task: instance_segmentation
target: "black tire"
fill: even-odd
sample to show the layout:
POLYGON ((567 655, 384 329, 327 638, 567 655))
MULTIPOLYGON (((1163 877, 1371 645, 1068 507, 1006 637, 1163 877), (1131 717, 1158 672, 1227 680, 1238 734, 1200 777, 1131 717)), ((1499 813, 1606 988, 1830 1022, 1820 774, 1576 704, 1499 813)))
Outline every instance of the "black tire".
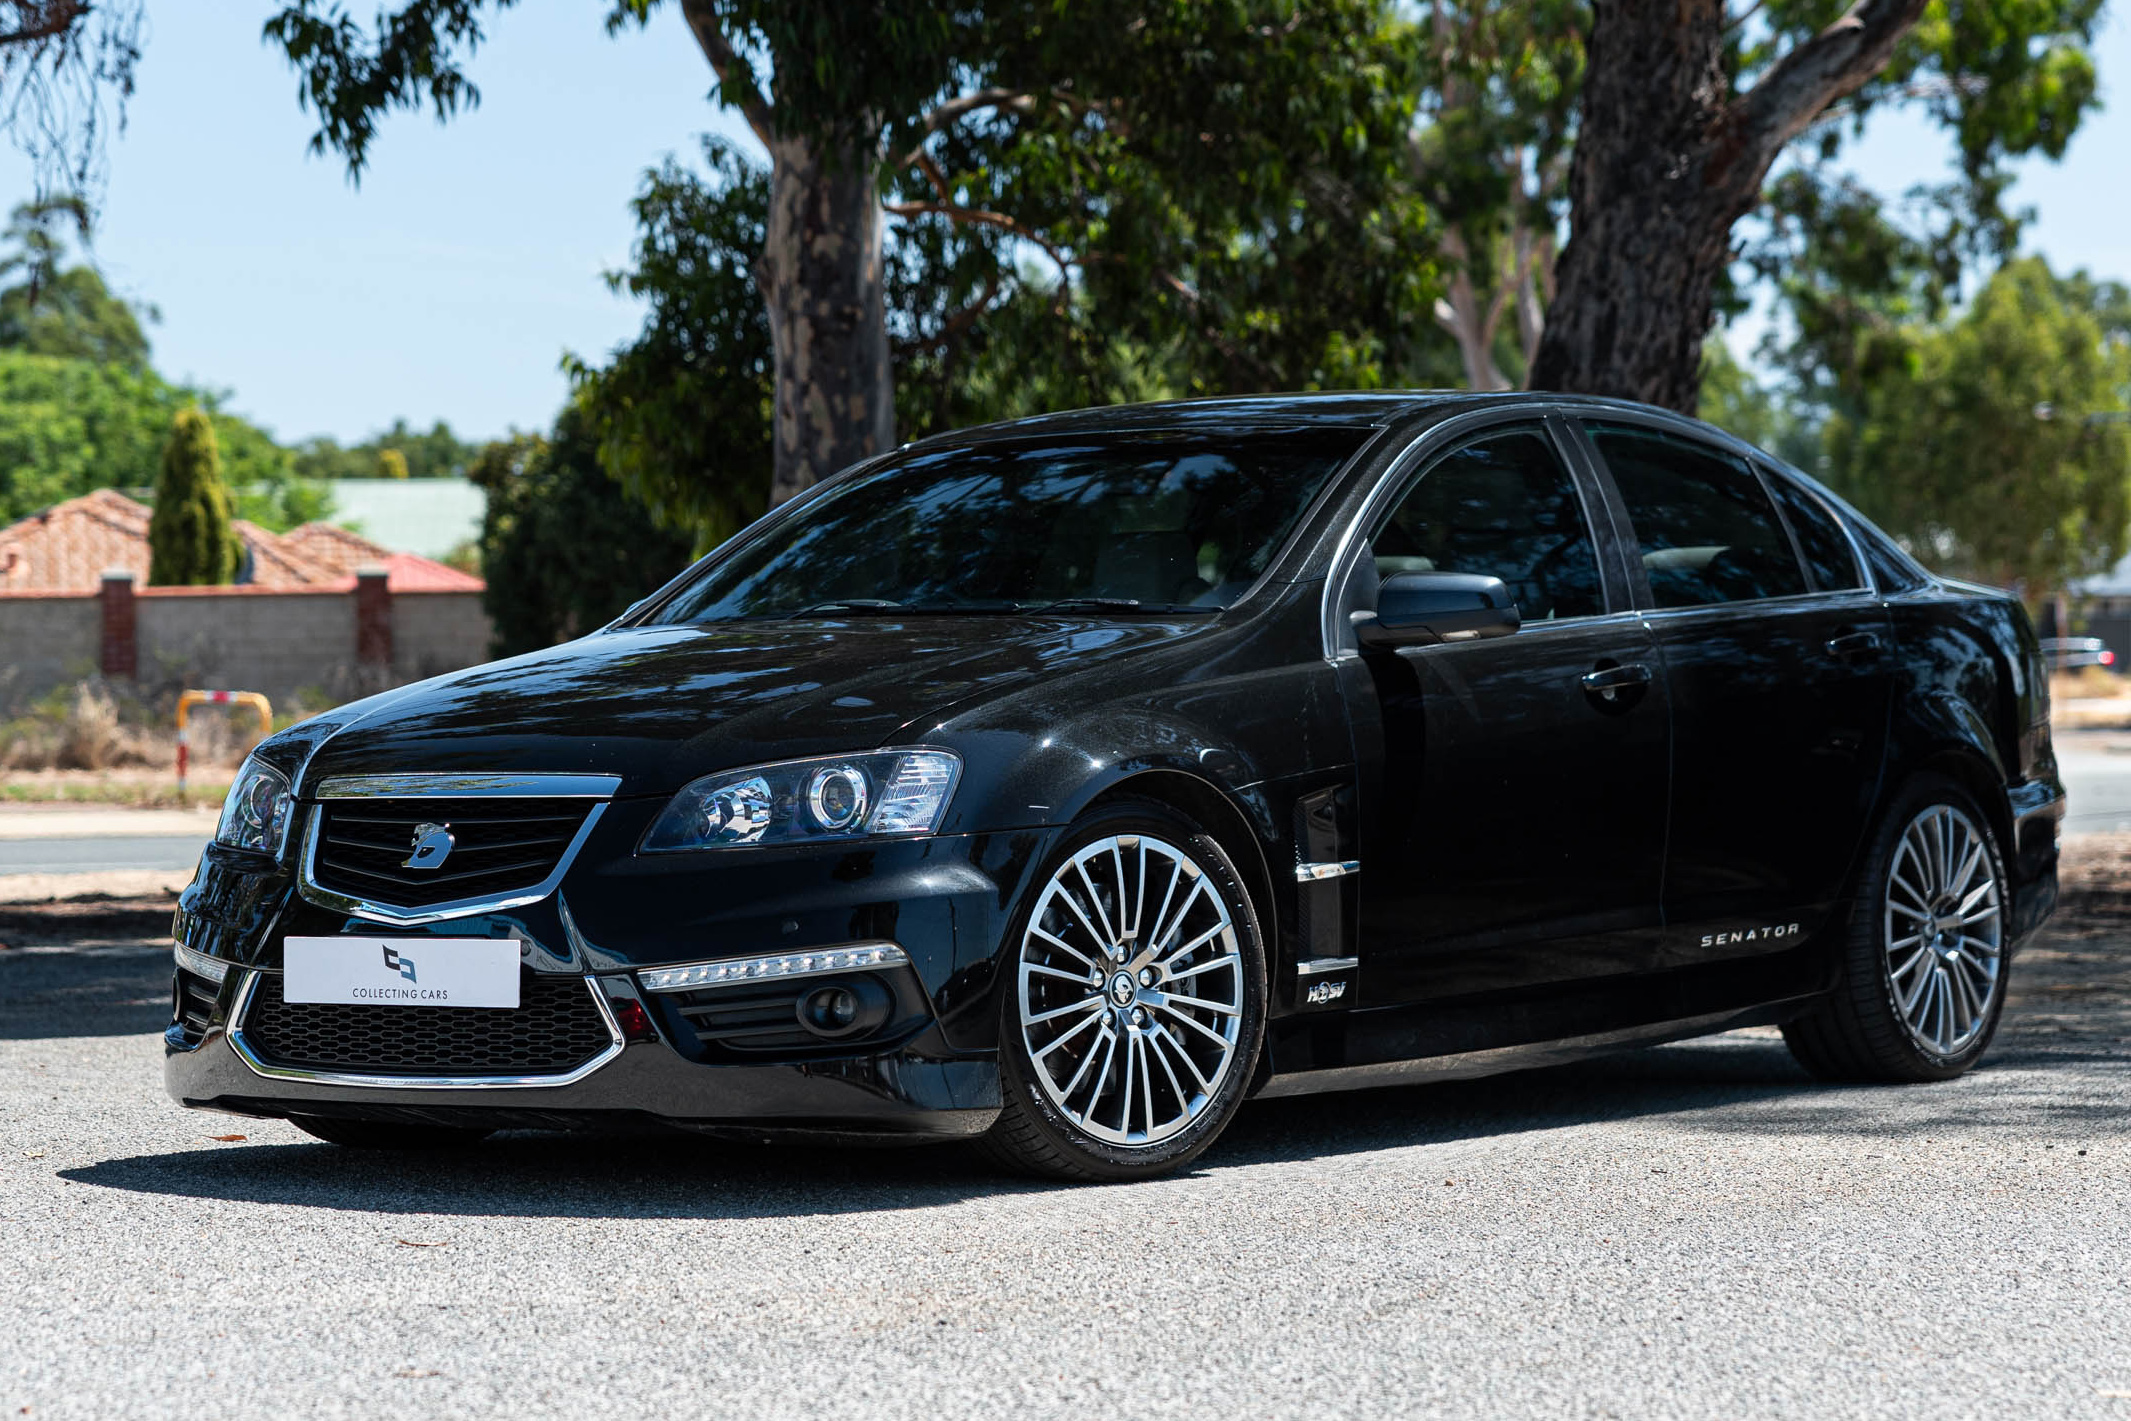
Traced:
MULTIPOLYGON (((1101 807, 1076 822, 1040 872, 1001 949, 1000 1047, 1003 1111, 979 1146, 992 1161, 1016 1172, 1077 1181, 1129 1181, 1159 1176, 1185 1166, 1209 1147, 1233 1117, 1251 1085, 1262 1048, 1267 993, 1263 934, 1253 904, 1231 859, 1205 830, 1163 804, 1133 800, 1101 807), (1218 896, 1233 938, 1233 980, 1227 967, 1200 969, 1224 984, 1212 989, 1224 995, 1234 988, 1234 1011, 1205 1015, 1227 1034, 1232 1018, 1233 1040, 1209 1092, 1181 1086, 1179 1042, 1214 1039, 1181 1029, 1166 1032, 1171 1016, 1194 1008, 1152 1007, 1101 1004, 1094 1009, 1097 1038, 1116 1023, 1123 1057, 1143 1061, 1147 1137, 1156 1133, 1155 1104, 1179 1113, 1161 1126, 1176 1133, 1137 1144, 1100 1139, 1070 1114, 1037 1081, 1045 1066, 1034 1059, 1021 1016, 1022 953, 1049 886, 1090 845, 1136 837, 1179 852, 1201 871, 1205 887, 1218 896), (1165 1078, 1153 1076, 1154 1064, 1163 1066, 1165 1078)), ((1126 1086, 1119 1127, 1129 1134, 1135 1105, 1126 1086)), ((1105 998, 1109 990, 1093 981, 1060 989, 1105 998)), ((1155 956, 1154 963, 1213 960, 1177 951, 1155 956)), ((1183 945, 1185 913, 1175 915, 1172 948, 1183 945)), ((1225 960, 1227 936, 1216 936, 1210 951, 1225 960)), ((1127 962, 1091 970, 1123 973, 1127 962)), ((1137 869, 1142 886, 1157 875, 1137 869)), ((1206 979, 1182 972, 1175 981, 1206 979)), ((1156 986, 1169 986, 1166 966, 1156 986)), ((1144 1001, 1167 1000, 1151 990, 1144 1001)), ((1144 919, 1144 896, 1134 911, 1144 919)), ((1099 1114, 1092 1096, 1086 1113, 1099 1114)), ((1120 861, 1118 875, 1133 873, 1120 861)), ((1044 1077, 1057 1090, 1056 1075, 1044 1077)))
MULTIPOLYGON (((1785 1040, 1796 1060, 1817 1078, 1841 1082, 1910 1083, 1950 1080, 1969 1070, 1988 1049, 2001 1018, 2007 991, 2010 897, 2003 857, 1989 819, 1965 788, 1940 775, 1922 775, 1905 786, 1876 827, 1839 945, 1839 976, 1833 991, 1809 1014, 1783 1027, 1785 1040), (1912 872, 1918 860, 1903 855, 1903 838, 1929 814, 1948 824, 1965 823, 1981 843, 1985 862, 1979 865, 1995 885, 1995 957, 1986 999, 1958 1038, 1948 1030, 1943 1051, 1904 1011, 1901 989, 1896 986, 1899 933, 1913 925, 1921 942, 1914 950, 1923 963, 1931 964, 1931 943, 1947 940, 1933 917, 1928 925, 1906 907, 1889 910, 1890 891, 1905 904, 1907 892, 1889 887, 1899 861, 1912 872), (1960 816, 1958 821, 1944 818, 1944 810, 1960 816)), ((1972 983, 1975 975, 1959 962, 1943 970, 1960 972, 1972 983)), ((1940 970, 1926 964, 1915 969, 1918 973, 1940 970)))
POLYGON ((337 1117, 292 1115, 289 1122, 317 1139, 345 1147, 397 1151, 434 1151, 460 1149, 478 1144, 492 1132, 483 1129, 337 1117))

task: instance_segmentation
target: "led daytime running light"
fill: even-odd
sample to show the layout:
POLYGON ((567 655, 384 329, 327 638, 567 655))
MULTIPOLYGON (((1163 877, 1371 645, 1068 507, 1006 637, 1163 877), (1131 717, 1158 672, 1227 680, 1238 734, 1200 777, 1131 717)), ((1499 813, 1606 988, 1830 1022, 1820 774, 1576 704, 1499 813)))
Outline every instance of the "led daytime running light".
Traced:
POLYGON ((888 968, 909 964, 908 954, 894 943, 860 943, 812 951, 747 958, 737 958, 645 971, 638 975, 644 989, 655 992, 679 992, 759 980, 813 976, 854 970, 888 968))
POLYGON ((192 974, 220 984, 225 980, 231 967, 229 963, 202 953, 181 943, 174 943, 173 957, 177 967, 192 974))

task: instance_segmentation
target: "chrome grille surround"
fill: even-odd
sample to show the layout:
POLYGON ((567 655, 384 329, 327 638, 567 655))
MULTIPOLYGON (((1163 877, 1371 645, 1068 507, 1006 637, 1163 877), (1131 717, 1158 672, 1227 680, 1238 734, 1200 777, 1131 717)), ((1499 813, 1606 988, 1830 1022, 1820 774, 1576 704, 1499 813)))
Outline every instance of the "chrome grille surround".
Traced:
POLYGON ((318 802, 310 807, 299 857, 298 890, 310 903, 378 923, 407 926, 425 924, 478 913, 502 911, 539 901, 553 893, 606 809, 606 803, 622 783, 617 776, 562 774, 429 773, 341 777, 324 780, 316 790, 318 802), (403 801, 429 798, 457 800, 530 798, 596 800, 546 876, 537 883, 512 890, 408 907, 327 887, 317 881, 317 861, 327 801, 342 802, 369 799, 403 801))

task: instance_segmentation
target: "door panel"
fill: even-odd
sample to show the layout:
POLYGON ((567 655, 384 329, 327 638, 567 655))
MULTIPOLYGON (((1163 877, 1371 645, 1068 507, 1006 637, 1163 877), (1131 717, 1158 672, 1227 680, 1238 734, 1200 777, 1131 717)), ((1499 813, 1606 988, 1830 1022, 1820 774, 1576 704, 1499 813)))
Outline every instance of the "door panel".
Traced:
POLYGON ((1761 472, 1731 453, 1670 431, 1593 420, 1586 426, 1634 530, 1634 559, 1665 668, 1672 708, 1671 816, 1665 882, 1666 966, 1723 960, 1795 949, 1817 928, 1839 891, 1872 807, 1884 754, 1891 694, 1891 632, 1884 609, 1862 582, 1845 540, 1812 498, 1787 483, 1776 485, 1785 513, 1761 472))
POLYGON ((1673 951, 1684 961, 1719 959, 1792 949, 1820 925, 1838 894, 1871 813, 1883 761, 1891 695, 1888 662, 1894 644, 1885 611, 1866 593, 1762 603, 1653 616, 1674 706, 1673 836, 1664 895, 1673 951))
POLYGON ((1406 649, 1362 659, 1363 677, 1348 677, 1355 698, 1374 705, 1384 747, 1381 775, 1363 786, 1364 837, 1360 932, 1367 1003, 1418 1001, 1649 969, 1661 941, 1659 903, 1666 824, 1668 707, 1654 639, 1637 618, 1621 616, 1536 626, 1497 640, 1406 649), (1586 690, 1586 676, 1618 683, 1586 690))
POLYGON ((1366 652, 1341 664, 1361 769, 1360 980, 1364 1005, 1412 1002, 1642 970, 1657 947, 1668 788, 1667 698, 1655 641, 1599 553, 1583 493, 1544 427, 1529 425, 1489 431, 1433 461, 1372 529, 1356 572, 1356 606, 1373 606, 1376 577, 1402 571, 1451 571, 1500 577, 1516 597, 1524 625, 1510 636, 1366 652))

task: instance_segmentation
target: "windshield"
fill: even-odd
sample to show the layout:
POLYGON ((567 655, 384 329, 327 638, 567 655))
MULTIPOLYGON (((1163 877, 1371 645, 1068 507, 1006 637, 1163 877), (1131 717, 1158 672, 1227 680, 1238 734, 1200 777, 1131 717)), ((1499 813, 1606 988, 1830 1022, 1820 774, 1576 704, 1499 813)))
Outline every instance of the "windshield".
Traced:
POLYGON ((1076 601, 1097 610, 1217 610, 1234 602, 1265 569, 1315 494, 1370 434, 1368 429, 1314 429, 1178 435, 1139 433, 923 450, 843 482, 709 570, 650 620, 672 623, 809 615, 1016 612, 1076 601))

